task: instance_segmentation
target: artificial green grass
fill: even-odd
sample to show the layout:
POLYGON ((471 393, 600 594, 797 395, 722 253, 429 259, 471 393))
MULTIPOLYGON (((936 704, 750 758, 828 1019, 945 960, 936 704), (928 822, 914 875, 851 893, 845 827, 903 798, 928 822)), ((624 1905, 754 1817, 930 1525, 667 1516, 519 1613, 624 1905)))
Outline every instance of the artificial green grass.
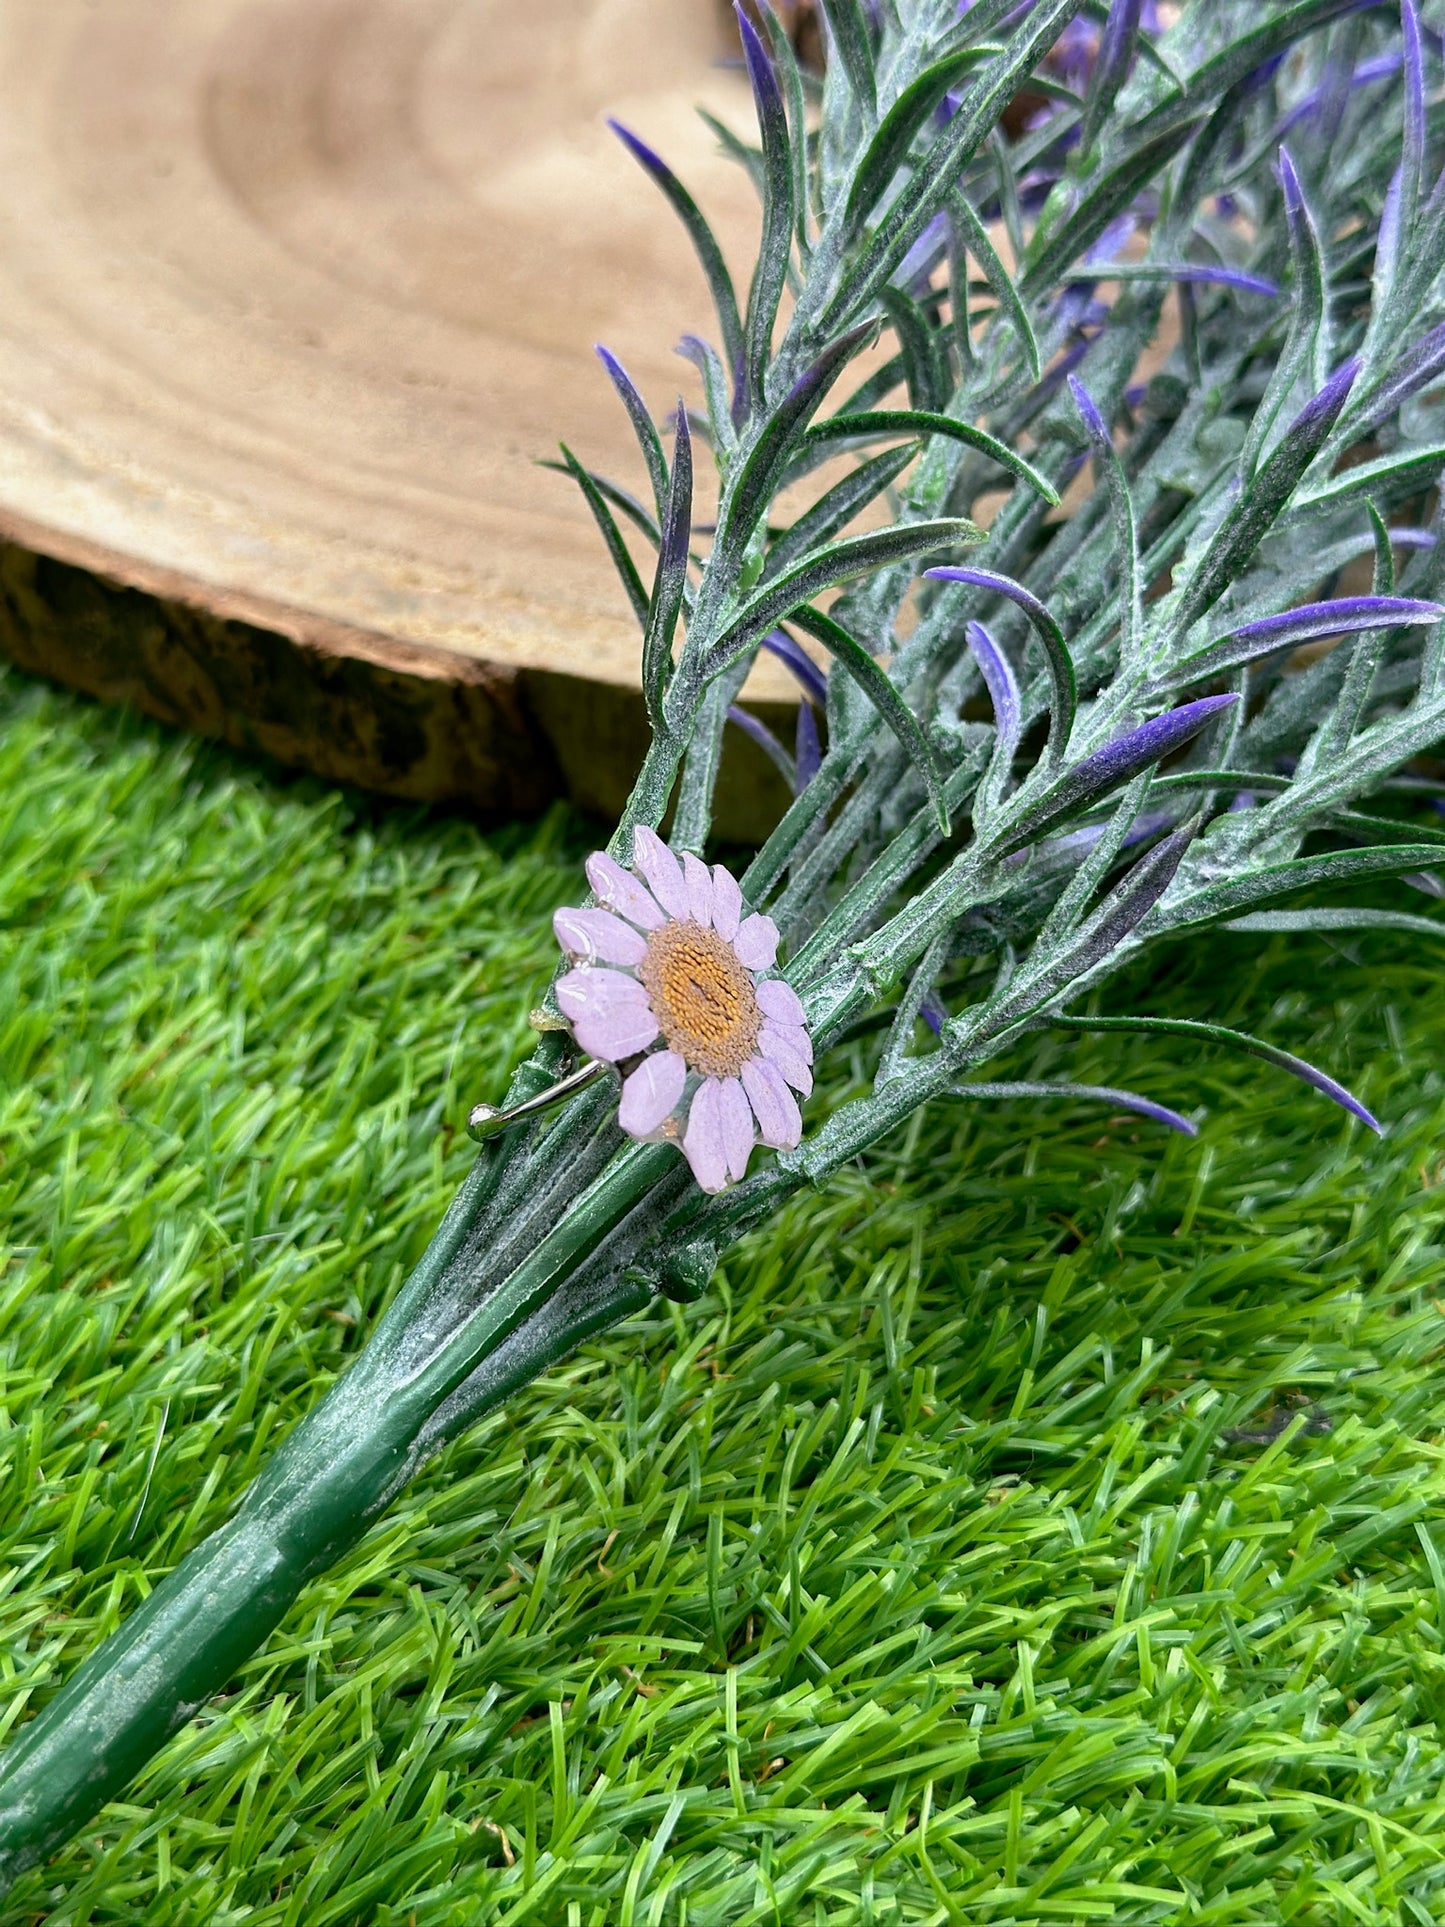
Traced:
MULTIPOLYGON (((755 1923, 1438 1922, 1445 1917, 1445 1405, 1440 1230, 1445 1172, 1441 959, 1381 938, 1273 941, 1217 934, 1136 978, 1136 1005, 1261 1029, 1343 1074, 1391 1128, 1379 1144, 1321 1098, 1255 1062, 1208 1054, 1176 1070, 1158 1039, 1051 1039, 1013 1071, 1121 1083, 1210 1112, 1196 1144, 1083 1105, 943 1108, 735 1252, 695 1308, 660 1305, 558 1369, 431 1467, 344 1567, 311 1586, 277 1638, 84 1836, 0 1902, 0 1923, 662 1927, 755 1923)), ((12 1728, 234 1501, 268 1450, 355 1351, 467 1166, 466 1106, 498 1092, 552 958, 546 911, 576 893, 585 829, 562 815, 498 836, 292 780, 12 677, 0 682, 0 1518, 0 1717, 12 1728)))

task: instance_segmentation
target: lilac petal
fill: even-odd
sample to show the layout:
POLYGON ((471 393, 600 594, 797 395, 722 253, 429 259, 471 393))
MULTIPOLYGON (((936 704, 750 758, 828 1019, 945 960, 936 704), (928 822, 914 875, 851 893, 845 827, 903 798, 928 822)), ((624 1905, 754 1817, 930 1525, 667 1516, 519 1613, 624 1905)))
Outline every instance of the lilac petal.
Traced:
POLYGON ((712 918, 713 928, 730 943, 736 936, 742 916, 742 898, 740 888, 733 876, 723 865, 715 864, 712 868, 713 895, 712 918))
POLYGON ((806 1028, 769 1019, 765 1026, 770 1035, 776 1038, 781 1046, 806 1065, 813 1065, 814 1053, 811 1038, 806 1028))
POLYGON ((733 940, 733 948, 740 962, 752 970, 769 969, 775 962, 779 937, 777 927, 771 919, 759 913, 753 913, 742 922, 733 940))
POLYGON ((775 1065, 765 1059, 754 1058, 743 1065, 741 1073, 742 1083, 757 1119, 763 1143, 775 1149, 792 1150, 801 1140, 802 1125, 799 1107, 775 1065))
POLYGON ((721 1109, 720 1080, 707 1079, 700 1086, 693 1097, 682 1147, 697 1182, 704 1191, 715 1194, 725 1188, 727 1181, 727 1153, 721 1109))
POLYGON ((688 913, 692 920, 706 928, 711 926, 713 909, 713 888, 712 877, 707 865, 690 852, 685 852, 681 859, 688 900, 688 913))
POLYGON ((661 927, 667 919, 655 900, 634 876, 603 851, 588 856, 585 867, 588 880, 596 896, 604 903, 641 929, 652 930, 661 927))
POLYGON ((649 1005, 617 1007, 574 1020, 573 1030, 578 1046, 588 1056, 608 1062, 619 1063, 645 1049, 658 1038, 659 1027, 649 1005))
POLYGON ((783 1025, 805 1026, 807 1022, 805 1009, 791 986, 783 979, 769 979, 756 984, 757 1000, 765 1015, 783 1025))
POLYGON ((557 999, 584 1049, 596 1056, 627 1055, 646 1046, 657 1036, 656 1020, 645 992, 635 979, 596 967, 584 967, 561 978, 556 990, 557 999), (619 991, 617 985, 630 987, 619 991))
POLYGON ((647 955, 647 943, 632 926, 606 909, 565 907, 554 914, 553 927, 559 945, 570 957, 611 964, 636 965, 647 955))
POLYGON ((623 1131, 636 1139, 645 1139, 655 1134, 675 1110, 682 1096, 686 1075, 685 1061, 670 1049, 649 1054, 624 1081, 618 1113, 618 1122, 623 1131))
POLYGON ((578 1044, 588 1055, 615 1062, 649 1046, 660 1032, 643 986, 634 978, 605 968, 587 967, 568 972, 555 986, 558 1005, 571 1022, 578 1044))
POLYGON ((760 1058, 771 1063, 793 1088, 805 1096, 810 1094, 813 1082, 810 1068, 800 1052, 793 1048, 793 1037, 797 1033, 787 1033, 765 1022, 760 1033, 758 1047, 760 1058))
POLYGON ((591 1014, 597 1010, 648 1004, 647 990, 636 977, 626 972, 603 967, 584 966, 570 970, 557 983, 556 994, 559 1007, 569 1018, 591 1014))
POLYGON ((1011 666, 986 627, 982 623, 971 621, 966 624, 967 640, 981 672, 993 705, 997 737, 1011 759, 1019 738, 1021 723, 1021 704, 1018 688, 1011 666))
POLYGON ((719 1111, 729 1177, 738 1182, 744 1177, 755 1139, 753 1114, 742 1084, 734 1077, 719 1082, 719 1111))
POLYGON ((688 891, 678 859, 656 833, 645 825, 637 825, 633 832, 633 864, 667 914, 676 920, 686 920, 689 915, 688 891))

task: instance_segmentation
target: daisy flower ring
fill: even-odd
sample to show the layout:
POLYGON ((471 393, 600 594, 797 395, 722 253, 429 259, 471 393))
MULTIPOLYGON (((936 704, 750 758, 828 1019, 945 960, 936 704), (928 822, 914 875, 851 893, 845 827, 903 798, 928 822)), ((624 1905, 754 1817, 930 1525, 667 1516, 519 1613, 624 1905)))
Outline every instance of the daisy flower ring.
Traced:
POLYGON ((770 918, 745 911, 738 883, 727 869, 685 852, 679 859, 649 827, 634 829, 631 869, 598 851, 585 864, 597 907, 560 909, 554 916, 554 934, 573 967, 556 983, 556 999, 584 1053, 614 1064, 632 1063, 624 1078, 618 1116, 622 1130, 637 1140, 678 1142, 701 1189, 714 1194, 744 1176, 755 1143, 786 1151, 798 1146, 802 1130, 798 1098, 812 1091, 812 1049, 803 1006, 783 979, 764 975, 776 961, 778 930, 770 918))

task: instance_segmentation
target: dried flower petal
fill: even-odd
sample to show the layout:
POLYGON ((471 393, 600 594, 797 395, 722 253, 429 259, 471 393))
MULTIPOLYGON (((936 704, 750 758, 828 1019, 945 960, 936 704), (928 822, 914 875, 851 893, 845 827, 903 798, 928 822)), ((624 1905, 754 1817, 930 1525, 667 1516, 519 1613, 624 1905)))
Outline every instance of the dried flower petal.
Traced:
POLYGON ((639 1139, 646 1139, 657 1133, 675 1109, 682 1096, 687 1073, 684 1060, 675 1052, 665 1049, 649 1054, 624 1082, 618 1116, 620 1126, 627 1134, 639 1139))
POLYGON ((599 900, 642 929, 651 930, 661 927, 666 918, 656 901, 637 879, 606 853, 596 852, 588 857, 585 867, 588 881, 599 900))

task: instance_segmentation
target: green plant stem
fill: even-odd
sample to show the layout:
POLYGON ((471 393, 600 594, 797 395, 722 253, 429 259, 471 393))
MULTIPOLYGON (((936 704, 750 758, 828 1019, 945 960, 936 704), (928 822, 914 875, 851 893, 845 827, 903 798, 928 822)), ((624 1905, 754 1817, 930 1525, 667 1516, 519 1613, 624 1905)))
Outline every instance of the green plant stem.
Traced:
POLYGON ((132 1778, 161 1745, 224 1685, 272 1632, 306 1583, 341 1558, 459 1422, 472 1423, 588 1335, 646 1302, 649 1287, 633 1274, 605 1277, 598 1288, 569 1297, 565 1287, 599 1245, 654 1187, 673 1154, 666 1146, 638 1145, 619 1153, 509 1275, 494 1281, 457 1268, 498 1185, 504 1158, 484 1155, 360 1358, 279 1448, 229 1521, 187 1556, 122 1628, 99 1648, 0 1758, 0 1891, 65 1841, 132 1778), (428 1422, 465 1387, 464 1413, 439 1433, 428 1422))

